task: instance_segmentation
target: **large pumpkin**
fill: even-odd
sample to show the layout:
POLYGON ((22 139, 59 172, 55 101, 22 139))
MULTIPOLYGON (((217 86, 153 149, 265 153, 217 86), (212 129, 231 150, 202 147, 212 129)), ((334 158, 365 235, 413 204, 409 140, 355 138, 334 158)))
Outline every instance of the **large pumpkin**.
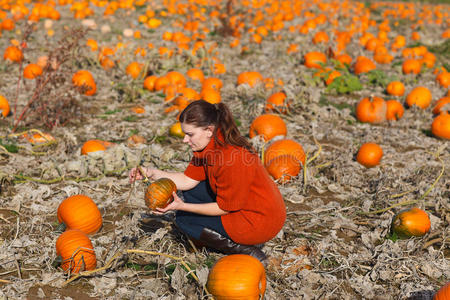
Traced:
POLYGON ((450 300, 450 282, 449 282, 446 284, 438 290, 436 294, 434 295, 433 300, 450 300))
POLYGON ((171 179, 167 178, 161 178, 148 185, 145 192, 144 199, 147 206, 152 210, 156 210, 156 208, 163 208, 173 200, 173 192, 176 192, 177 190, 175 183, 171 179))
POLYGON ((102 225, 102 216, 97 206, 90 197, 83 195, 74 195, 63 200, 59 206, 57 212, 58 221, 66 226, 67 229, 77 229, 89 235, 98 232, 102 225))
POLYGON ((301 145, 297 142, 293 140, 287 139, 283 139, 274 142, 266 149, 264 157, 264 163, 267 167, 271 160, 278 156, 285 155, 291 155, 304 165, 306 157, 303 149, 301 145))
POLYGON ((264 266, 262 264, 259 260, 249 255, 241 254, 236 254, 223 257, 217 261, 210 271, 208 276, 207 287, 208 291, 213 295, 214 299, 219 300, 242 299, 250 300, 251 299, 263 299, 266 287, 266 278, 264 266))
POLYGON ((56 254, 61 257, 62 261, 61 266, 65 272, 78 273, 82 271, 93 270, 96 266, 96 255, 89 237, 80 230, 68 230, 61 234, 56 241, 56 254))
POLYGON ((287 132, 287 128, 285 123, 282 118, 277 115, 273 114, 263 114, 254 119, 250 127, 249 133, 249 137, 252 138, 259 135, 263 137, 265 141, 269 141, 276 136, 285 136, 287 132))
POLYGON ((393 219, 392 224, 392 231, 397 234, 398 237, 403 238, 408 238, 414 236, 422 236, 426 234, 430 230, 431 224, 430 220, 426 212, 417 207, 413 207, 413 208, 399 212, 393 219))

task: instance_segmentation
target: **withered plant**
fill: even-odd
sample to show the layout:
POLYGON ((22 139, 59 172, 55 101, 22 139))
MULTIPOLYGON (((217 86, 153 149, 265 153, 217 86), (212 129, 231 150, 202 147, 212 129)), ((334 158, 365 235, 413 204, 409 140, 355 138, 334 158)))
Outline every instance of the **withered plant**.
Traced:
MULTIPOLYGON (((44 126, 50 129, 59 126, 64 126, 72 119, 76 117, 81 117, 81 107, 79 103, 76 99, 76 95, 79 91, 71 84, 71 78, 74 72, 73 68, 77 59, 79 59, 80 55, 81 42, 88 31, 79 27, 72 29, 67 29, 62 38, 54 45, 50 45, 49 49, 51 49, 47 55, 47 61, 42 74, 34 79, 34 85, 28 98, 29 99, 21 111, 17 111, 19 95, 24 89, 20 86, 23 79, 22 69, 22 62, 19 68, 19 73, 16 93, 13 106, 13 116, 12 132, 16 131, 19 125, 28 125, 32 124, 38 127, 44 126)), ((23 38, 21 45, 22 51, 33 30, 31 26, 27 26, 23 38)))

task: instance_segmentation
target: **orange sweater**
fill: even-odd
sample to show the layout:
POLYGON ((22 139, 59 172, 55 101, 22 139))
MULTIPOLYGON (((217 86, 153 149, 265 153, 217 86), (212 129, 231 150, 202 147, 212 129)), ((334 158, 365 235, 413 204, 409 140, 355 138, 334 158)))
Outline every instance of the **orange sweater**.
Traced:
POLYGON ((221 146, 214 142, 213 137, 209 144, 201 151, 196 151, 184 174, 193 179, 199 181, 208 180, 212 190, 216 195, 218 206, 229 213, 221 217, 224 228, 234 242, 251 245, 263 243, 275 237, 282 228, 286 218, 286 210, 284 202, 276 184, 270 177, 257 155, 243 148, 229 145, 221 146))

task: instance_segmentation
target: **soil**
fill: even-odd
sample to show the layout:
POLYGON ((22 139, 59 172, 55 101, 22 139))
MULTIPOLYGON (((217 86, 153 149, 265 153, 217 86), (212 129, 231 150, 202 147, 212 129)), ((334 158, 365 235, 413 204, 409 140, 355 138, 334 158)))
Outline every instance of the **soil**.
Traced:
MULTIPOLYGON (((242 134, 247 137, 252 120, 264 112, 265 100, 274 92, 283 90, 291 101, 287 114, 279 114, 287 125, 287 137, 299 142, 307 154, 308 164, 292 181, 278 185, 286 204, 287 220, 283 230, 262 248, 268 256, 266 299, 404 299, 423 291, 433 292, 450 280, 449 222, 450 218, 450 150, 449 141, 431 135, 432 105, 426 109, 405 107, 405 114, 400 120, 375 124, 361 123, 355 118, 354 109, 360 99, 374 94, 387 99, 382 81, 394 77, 404 82, 407 93, 419 84, 429 88, 433 96, 433 104, 448 91, 436 82, 432 69, 426 69, 417 75, 404 75, 401 71, 402 55, 395 51, 392 65, 376 64, 383 74, 377 83, 371 83, 367 74, 358 76, 364 89, 343 94, 330 90, 301 63, 303 55, 312 50, 326 52, 330 45, 313 45, 310 38, 320 29, 333 34, 329 23, 305 35, 288 31, 288 26, 300 26, 308 17, 300 16, 286 22, 283 31, 269 33, 260 44, 252 43, 248 33, 243 34, 239 47, 229 48, 233 37, 223 36, 212 18, 204 21, 210 30, 204 39, 206 47, 216 47, 212 53, 202 52, 196 55, 183 51, 179 55, 175 44, 161 39, 163 32, 182 30, 172 24, 183 15, 162 17, 162 25, 154 30, 137 21, 139 15, 145 14, 147 6, 137 6, 135 10, 119 9, 111 16, 103 16, 104 7, 91 5, 94 14, 83 20, 73 18, 69 5, 57 6, 62 18, 50 26, 45 18, 33 25, 25 51, 25 64, 68 43, 63 37, 82 36, 67 59, 55 72, 59 74, 40 101, 48 104, 49 110, 40 111, 37 103, 13 133, 13 114, 0 121, 0 298, 13 299, 209 299, 205 286, 209 270, 223 254, 202 248, 196 250, 187 239, 174 228, 170 217, 156 218, 148 214, 144 201, 145 182, 128 183, 128 171, 138 164, 170 171, 183 171, 193 155, 181 139, 168 134, 170 126, 176 122, 177 112, 164 113, 170 103, 164 101, 164 94, 143 89, 143 77, 133 79, 124 71, 130 61, 142 62, 148 74, 162 75, 174 69, 184 74, 198 63, 207 77, 216 76, 223 80, 222 101, 230 107, 242 134), (102 212, 103 226, 99 232, 90 236, 97 256, 97 268, 106 267, 69 282, 69 275, 53 264, 56 258, 55 242, 59 235, 56 211, 60 201, 74 194, 85 194, 92 198, 102 212), (431 221, 431 230, 424 236, 401 240, 391 234, 391 221, 396 212, 416 206, 426 211, 431 221), (382 147, 384 154, 380 165, 367 169, 356 162, 355 157, 359 146, 366 142, 376 142, 382 147), (71 74, 78 69, 88 69, 97 83, 97 94, 85 97, 71 87, 71 74), (116 67, 105 71, 98 62, 98 52, 91 51, 85 44, 88 38, 95 39, 101 47, 115 48, 119 43, 124 43, 114 56, 116 67), (236 86, 237 75, 250 69, 274 79, 275 85, 271 90, 261 84, 252 88, 247 85, 236 86), (113 144, 101 153, 81 155, 80 150, 84 142, 91 139, 107 140, 113 144), (49 132, 56 141, 33 146, 20 133, 49 132), (226 74, 214 74, 202 57, 212 60, 213 55, 226 66, 226 74), (172 57, 161 57, 158 50, 161 45, 176 50, 172 57), (142 136, 147 142, 139 145, 130 144, 127 139, 134 134, 142 136), (140 30, 143 38, 126 37, 123 29, 140 30), (50 128, 45 125, 45 116, 66 123, 50 128), (286 50, 291 43, 299 45, 299 52, 286 54, 286 50), (138 46, 147 50, 145 57, 133 54, 138 46), (130 109, 138 105, 146 111, 139 115, 130 109), (143 250, 149 252, 137 253, 129 250, 143 250)), ((21 113, 34 91, 36 83, 20 77, 21 66, 2 60, 0 64, 0 91, 21 113)), ((420 42, 430 49, 441 49, 450 41, 440 37, 449 23, 420 26, 420 42)), ((27 31, 26 21, 18 20, 13 31, 2 30, 0 37, 0 52, 14 39, 21 40, 27 31)), ((390 38, 400 34, 410 38, 412 21, 402 20, 397 27, 392 19, 390 38)), ((360 46, 357 34, 346 49, 353 59, 360 55, 372 56, 360 46)), ((436 52, 436 67, 450 65, 448 51, 436 52)), ((381 9, 374 9, 371 16, 379 24, 382 20, 381 9)), ((152 8, 159 14, 163 8, 162 1, 154 1, 152 8)), ((263 144, 257 136, 250 141, 261 152, 263 144)), ((338 30, 344 30, 350 19, 343 15, 338 30)), ((186 85, 200 91, 200 83, 189 79, 186 85)), ((450 5, 442 5, 437 9, 450 12, 450 5)), ((320 13, 315 3, 309 10, 320 13)), ((374 27, 368 30, 375 34, 379 31, 374 27)), ((396 98, 404 103, 405 96, 396 98)))

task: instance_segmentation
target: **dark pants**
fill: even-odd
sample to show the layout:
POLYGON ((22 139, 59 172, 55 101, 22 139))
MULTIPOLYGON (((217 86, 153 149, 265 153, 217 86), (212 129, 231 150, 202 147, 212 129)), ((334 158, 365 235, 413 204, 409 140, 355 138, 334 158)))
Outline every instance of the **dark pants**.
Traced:
MULTIPOLYGON (((189 236, 195 239, 200 239, 200 234, 205 227, 213 230, 228 238, 229 238, 222 224, 220 216, 208 216, 182 211, 176 211, 176 225, 189 236)), ((190 190, 183 191, 183 198, 186 203, 207 203, 216 202, 216 196, 212 191, 207 181, 201 181, 197 186, 190 190)))

